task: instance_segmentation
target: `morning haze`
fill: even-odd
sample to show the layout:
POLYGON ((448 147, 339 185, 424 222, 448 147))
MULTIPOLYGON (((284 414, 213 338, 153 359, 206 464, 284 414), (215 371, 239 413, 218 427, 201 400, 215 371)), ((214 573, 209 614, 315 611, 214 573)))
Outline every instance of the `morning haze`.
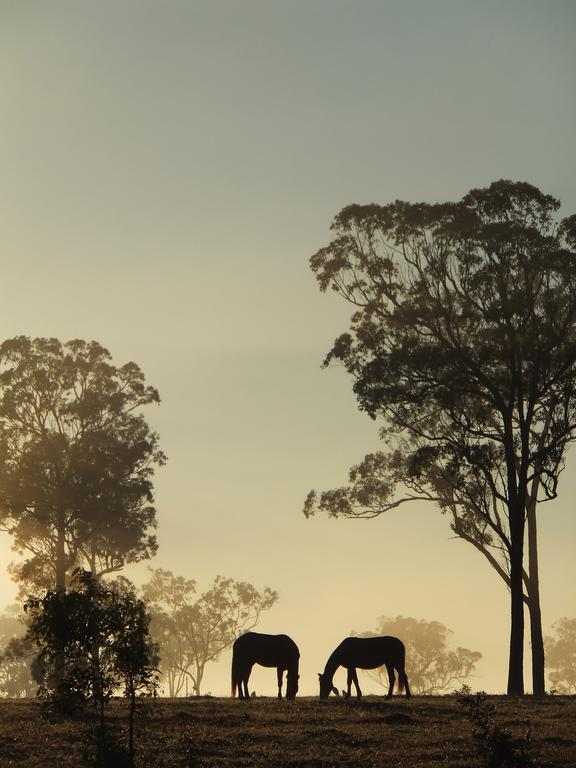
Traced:
MULTIPOLYGON (((574 90, 576 8, 569 2, 267 2, 126 2, 0 3, 0 85, 5 112, 0 133, 4 293, 0 311, 3 338, 18 336, 96 339, 109 349, 116 364, 136 360, 163 401, 145 414, 169 459, 155 479, 159 550, 150 564, 196 580, 204 590, 218 573, 279 591, 278 603, 262 614, 257 630, 293 636, 301 650, 300 693, 317 694, 317 675, 331 650, 351 631, 375 630, 379 616, 439 620, 453 631, 453 644, 483 653, 471 682, 474 689, 505 691, 509 610, 506 588, 477 552, 451 534, 448 521, 430 502, 392 511, 372 521, 305 519, 301 511, 308 490, 343 486, 349 467, 379 447, 378 424, 359 412, 349 378, 341 367, 320 368, 335 338, 347 329, 351 309, 334 295, 321 295, 307 260, 330 239, 329 224, 347 203, 459 200, 469 189, 500 179, 525 180, 563 201, 562 215, 576 211, 573 140, 576 117, 574 90)), ((544 633, 561 617, 576 615, 576 567, 572 554, 576 538, 574 457, 570 454, 557 499, 544 506, 539 522, 544 633)), ((206 670, 203 691, 227 696, 230 688, 230 652, 206 670)), ((255 668, 250 685, 259 693, 276 693, 272 672, 255 668)), ((124 569, 138 584, 148 579, 147 562, 124 569)), ((4 571, 2 583, 6 605, 17 590, 4 571)), ((13 559, 7 534, 2 535, 3 562, 13 559)), ((382 690, 366 678, 364 693, 382 690)))

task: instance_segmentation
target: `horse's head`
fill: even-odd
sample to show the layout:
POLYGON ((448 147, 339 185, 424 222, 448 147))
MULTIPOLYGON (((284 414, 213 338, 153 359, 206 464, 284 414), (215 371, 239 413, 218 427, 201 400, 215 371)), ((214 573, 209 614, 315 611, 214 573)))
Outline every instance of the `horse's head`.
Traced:
POLYGON ((331 678, 324 674, 318 673, 319 680, 320 686, 320 698, 323 699, 327 698, 332 692, 339 697, 339 693, 337 689, 333 684, 331 678))
POLYGON ((287 699, 294 699, 298 691, 298 685, 299 675, 296 674, 292 675, 289 674, 287 677, 286 696, 287 699))

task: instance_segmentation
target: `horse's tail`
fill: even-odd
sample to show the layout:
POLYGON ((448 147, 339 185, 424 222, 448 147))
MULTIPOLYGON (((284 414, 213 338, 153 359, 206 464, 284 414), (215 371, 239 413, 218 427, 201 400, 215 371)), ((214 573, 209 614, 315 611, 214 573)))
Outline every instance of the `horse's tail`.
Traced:
POLYGON ((405 647, 403 643, 399 641, 400 645, 399 652, 398 666, 397 670, 398 674, 398 690, 400 693, 404 692, 406 681, 407 683, 407 678, 405 670, 405 647))
POLYGON ((232 668, 231 673, 231 693, 232 697, 236 697, 236 690, 240 683, 239 676, 239 664, 237 656, 236 648, 233 648, 232 668))
POLYGON ((409 698, 411 695, 408 679, 405 669, 405 648, 404 644, 400 640, 400 647, 398 671, 398 689, 400 693, 406 691, 406 694, 409 698))
POLYGON ((398 689, 400 693, 404 692, 405 684, 404 680, 406 676, 405 672, 399 672, 398 679, 398 689))

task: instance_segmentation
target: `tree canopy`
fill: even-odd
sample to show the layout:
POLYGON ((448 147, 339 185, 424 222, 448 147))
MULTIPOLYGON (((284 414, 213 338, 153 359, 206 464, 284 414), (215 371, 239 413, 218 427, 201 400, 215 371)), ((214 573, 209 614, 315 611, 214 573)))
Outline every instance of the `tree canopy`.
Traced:
POLYGON ((156 525, 152 480, 155 468, 166 460, 158 445, 158 435, 149 428, 139 409, 160 399, 156 390, 145 383, 143 373, 134 362, 115 367, 107 350, 98 343, 75 340, 62 344, 58 339, 17 337, 0 344, 0 528, 11 534, 14 548, 28 558, 14 570, 26 587, 63 589, 72 570, 81 564, 96 576, 118 571, 125 563, 149 558, 158 548, 153 531, 156 525))
POLYGON ((324 363, 338 359, 352 376, 360 408, 381 421, 386 450, 368 458, 351 472, 351 486, 308 497, 304 510, 309 516, 319 507, 334 515, 371 516, 413 500, 432 500, 451 513, 455 532, 478 547, 508 583, 511 594, 511 626, 508 692, 523 693, 524 587, 532 601, 533 647, 540 651, 535 692, 543 692, 543 659, 536 550, 536 503, 555 498, 568 444, 576 431, 576 215, 557 221, 558 200, 527 183, 500 180, 483 189, 474 189, 459 202, 438 204, 395 202, 388 205, 351 205, 343 209, 333 222, 334 239, 312 257, 311 264, 322 290, 333 289, 354 307, 349 332, 338 337, 324 363), (524 568, 524 542, 527 519, 531 558, 529 573, 524 568))

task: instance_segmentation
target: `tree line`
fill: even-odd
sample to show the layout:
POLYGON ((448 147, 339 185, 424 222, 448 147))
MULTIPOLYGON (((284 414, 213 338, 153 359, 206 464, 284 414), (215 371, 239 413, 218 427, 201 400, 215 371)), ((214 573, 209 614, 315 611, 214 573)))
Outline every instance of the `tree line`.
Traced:
MULTIPOLYGON (((500 576, 510 593, 509 694, 523 694, 524 609, 530 618, 533 692, 545 693, 545 652, 540 603, 537 520, 542 504, 557 497, 560 477, 576 427, 576 216, 557 220, 559 201, 526 183, 499 181, 484 189, 474 189, 457 203, 432 204, 348 205, 332 224, 335 237, 310 260, 322 290, 333 289, 354 307, 349 331, 338 337, 324 362, 341 361, 351 376, 360 407, 379 422, 385 449, 367 456, 351 470, 348 485, 307 497, 304 510, 308 517, 320 509, 334 516, 372 517, 413 502, 434 502, 449 519, 453 533, 473 546, 500 576)), ((34 633, 48 608, 64 623, 63 607, 72 591, 98 603, 98 590, 111 589, 134 605, 146 600, 146 629, 161 647, 169 694, 200 693, 206 664, 217 659, 238 633, 255 626, 261 613, 276 603, 277 593, 220 576, 198 596, 195 581, 156 568, 140 594, 119 574, 126 564, 150 559, 157 551, 153 474, 166 460, 156 432, 150 428, 141 411, 160 399, 135 362, 116 367, 108 351, 96 342, 19 337, 0 344, 0 529, 8 533, 22 560, 12 566, 34 633)), ((478 659, 478 651, 445 649, 446 631, 436 622, 437 647, 443 649, 434 662, 428 657, 428 690, 443 690, 444 681, 464 679, 478 659)), ((65 637, 54 633, 50 665, 55 682, 63 682, 67 666, 65 637)), ((550 661, 557 663, 559 648, 570 647, 571 619, 559 622, 557 646, 547 642, 550 661)), ((17 664, 18 639, 2 656, 2 670, 17 664)), ((560 691, 566 680, 558 670, 552 684, 560 691)), ((423 623, 403 624, 416 638, 423 623)))
MULTIPOLYGON (((156 599, 146 605, 150 618, 150 638, 156 644, 160 688, 170 698, 190 694, 201 695, 202 677, 196 670, 218 660, 220 651, 228 648, 239 634, 256 626, 258 605, 251 607, 251 618, 247 624, 239 625, 234 622, 239 610, 227 611, 218 599, 210 611, 213 620, 201 622, 194 628, 194 608, 187 610, 194 604, 172 591, 172 598, 164 598, 165 606, 159 613, 156 599), (212 641, 214 624, 221 626, 216 641, 212 641), (198 643, 203 632, 206 637, 198 643)), ((403 638, 406 647, 413 693, 417 695, 439 695, 472 683, 482 654, 460 646, 450 647, 451 630, 439 621, 429 621, 401 616, 393 618, 382 616, 377 619, 375 629, 352 633, 361 636, 394 636, 403 638)), ((38 661, 38 648, 25 638, 30 619, 18 604, 6 608, 0 616, 0 696, 15 698, 34 697, 44 680, 38 661)), ((570 695, 576 693, 576 619, 562 618, 553 626, 554 634, 545 637, 548 677, 551 692, 570 695)), ((388 682, 384 669, 365 672, 383 691, 387 690, 388 682)), ((150 587, 156 592, 159 577, 155 575, 134 597, 146 595, 150 587)), ((162 570, 160 578, 176 584, 190 581, 162 570)), ((222 592, 220 587, 207 590, 209 596, 222 592)), ((124 587, 130 590, 131 586, 126 580, 124 587)), ((218 585, 226 580, 216 579, 218 585)))
MULTIPOLYGON (((157 433, 150 428, 141 411, 160 400, 157 390, 147 384, 140 368, 134 363, 115 366, 108 351, 96 342, 19 337, 0 344, 0 529, 11 535, 14 548, 23 558, 10 568, 28 614, 12 609, 3 616, 3 651, 0 670, 5 692, 31 694, 35 689, 63 683, 79 665, 72 660, 79 648, 65 647, 65 633, 52 623, 50 639, 41 624, 49 615, 66 628, 67 610, 78 610, 83 599, 97 603, 109 587, 117 597, 116 608, 124 601, 126 622, 130 620, 130 604, 146 614, 146 632, 162 651, 162 665, 170 696, 188 690, 199 695, 206 663, 216 660, 237 634, 256 625, 261 613, 277 602, 277 593, 267 588, 261 592, 248 583, 218 576, 210 588, 197 596, 195 583, 157 568, 138 596, 134 587, 120 573, 126 564, 150 559, 157 550, 153 479, 155 470, 166 462, 157 433), (51 649, 49 664, 37 647, 51 649), (28 627, 26 639, 18 636, 28 627)), ((96 663, 104 646, 94 643, 94 659, 83 666, 96 663)))

